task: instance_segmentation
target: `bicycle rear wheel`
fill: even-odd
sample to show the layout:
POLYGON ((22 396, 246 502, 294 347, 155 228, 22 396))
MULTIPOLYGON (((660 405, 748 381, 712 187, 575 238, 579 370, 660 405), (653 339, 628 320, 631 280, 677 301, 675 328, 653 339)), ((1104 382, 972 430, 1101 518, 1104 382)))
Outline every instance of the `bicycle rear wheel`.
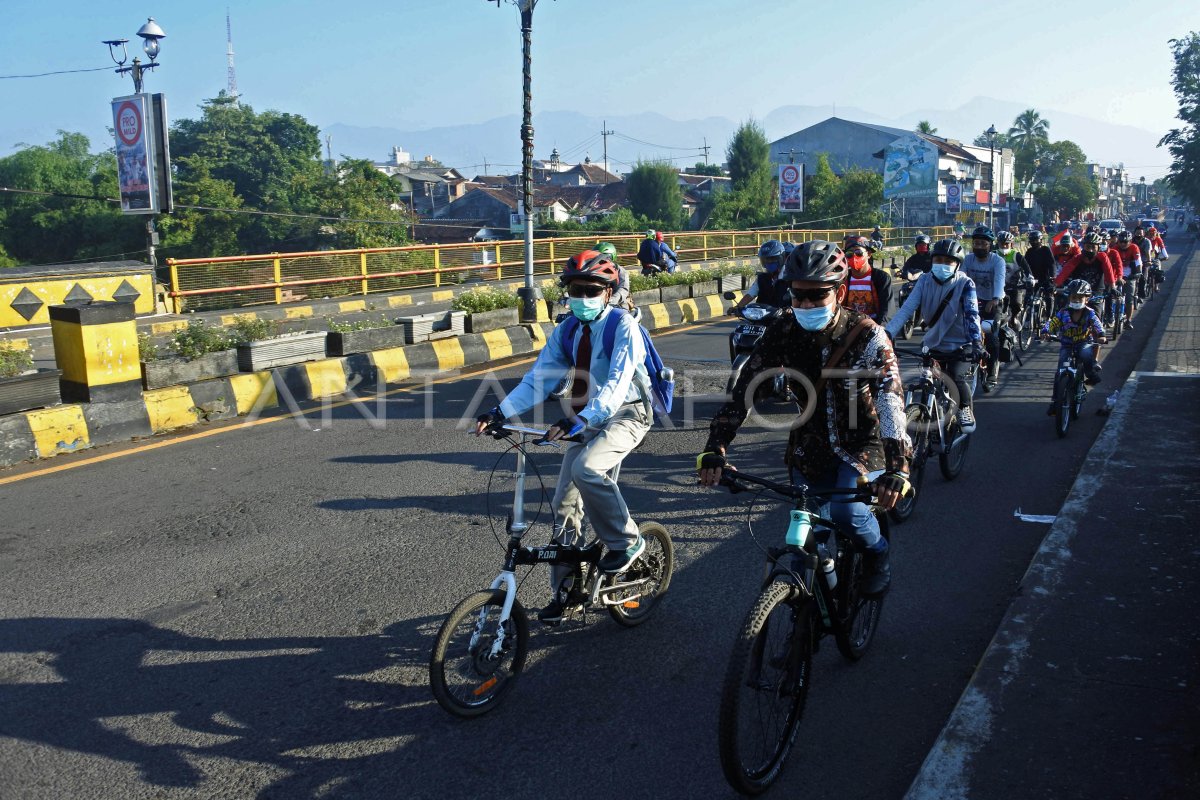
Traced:
MULTIPOLYGON (((605 585, 625 583, 637 584, 622 592, 626 598, 618 605, 609 606, 610 616, 622 626, 631 627, 641 624, 649 616, 668 589, 673 573, 673 544, 665 527, 657 522, 643 522, 638 529, 646 543, 645 551, 626 572, 618 576, 606 576, 605 585)), ((622 593, 613 593, 610 598, 622 599, 622 593)))
POLYGON ((501 631, 500 618, 506 595, 503 590, 484 590, 468 596, 455 607, 439 631, 430 661, 430 683, 435 699, 449 713, 466 718, 480 716, 495 707, 511 689, 524 665, 529 634, 526 613, 518 601, 514 600, 511 615, 503 627, 503 641, 499 652, 493 657, 491 651, 501 631))
POLYGON ((727 780, 737 791, 751 795, 761 794, 778 778, 795 738, 804 708, 810 681, 815 632, 812 601, 794 584, 776 581, 763 590, 743 625, 730 658, 723 686, 718 723, 718 740, 721 764, 727 780))
POLYGON ((1064 371, 1056 377, 1054 401, 1055 405, 1055 431, 1060 438, 1065 437, 1068 431, 1072 417, 1071 412, 1074 390, 1074 379, 1070 373, 1064 371))
MULTIPOLYGON (((877 629, 885 596, 865 598, 860 593, 860 584, 863 574, 862 553, 848 547, 843 550, 838 567, 837 603, 839 622, 835 635, 838 649, 847 660, 855 663, 866 653, 877 629)), ((890 540, 887 520, 878 515, 882 537, 890 540)))
POLYGON ((901 499, 888 513, 892 520, 900 524, 911 516, 917 503, 928 457, 930 427, 933 423, 924 406, 913 404, 906 409, 907 428, 913 443, 913 455, 909 478, 912 489, 912 493, 901 499))

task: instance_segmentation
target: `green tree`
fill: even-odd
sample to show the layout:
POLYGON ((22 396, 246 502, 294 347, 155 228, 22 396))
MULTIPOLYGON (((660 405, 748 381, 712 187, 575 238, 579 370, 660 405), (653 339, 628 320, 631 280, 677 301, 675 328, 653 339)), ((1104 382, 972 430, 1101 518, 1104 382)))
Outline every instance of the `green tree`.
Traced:
POLYGON ((922 134, 931 135, 937 134, 938 129, 931 124, 928 120, 920 120, 915 128, 915 132, 922 134))
POLYGON ((59 131, 59 138, 45 145, 31 146, 0 159, 0 185, 48 194, 3 193, 0 197, 0 248, 7 252, 6 260, 17 263, 43 263, 89 259, 116 259, 135 255, 145 248, 144 230, 140 220, 122 214, 117 206, 101 199, 117 196, 116 161, 112 151, 92 155, 89 140, 82 134, 59 131))
POLYGON ((1200 32, 1191 32, 1187 37, 1169 40, 1174 59, 1172 83, 1179 105, 1178 119, 1184 124, 1168 132, 1158 144, 1167 146, 1173 160, 1168 176, 1169 183, 1174 191, 1189 201, 1193 208, 1200 209, 1200 32))
POLYGON ((691 170, 691 174, 710 176, 722 176, 723 172, 720 166, 716 164, 707 164, 703 162, 697 162, 691 170))
POLYGON ((632 212, 651 221, 655 227, 670 230, 678 229, 682 224, 682 198, 677 170, 667 162, 639 162, 627 178, 627 194, 632 212))
MULTIPOLYGON (((994 148, 998 151, 1006 147, 1014 147, 1008 134, 999 131, 995 134, 994 141, 994 148)), ((989 134, 985 131, 976 136, 973 141, 973 145, 979 147, 989 147, 989 134)))
POLYGON ((805 212, 799 219, 802 224, 819 228, 828 227, 860 227, 874 225, 881 221, 879 209, 883 202, 883 178, 879 173, 859 168, 850 168, 841 176, 836 175, 830 165, 827 153, 820 153, 817 157, 817 164, 811 175, 806 177, 805 196, 805 212))
POLYGON ((1031 108, 1024 111, 1015 118, 1013 125, 1007 132, 1007 137, 1012 146, 1017 149, 1030 145, 1036 142, 1049 142, 1048 136, 1049 122, 1041 117, 1037 111, 1031 108))
POLYGON ((1024 183, 1032 179, 1039 163, 1049 142, 1048 134, 1049 122, 1041 117, 1035 109, 1027 109, 1014 119, 1014 123, 1007 133, 1007 138, 1016 155, 1015 167, 1018 178, 1024 183))
POLYGON ((1084 174, 1074 173, 1063 177, 1048 184, 1038 192, 1037 198, 1044 211, 1058 210, 1061 216, 1074 217, 1094 205, 1098 196, 1098 189, 1095 183, 1084 174))
POLYGON ((710 198, 711 210, 707 227, 717 229, 739 228, 775 224, 781 220, 776 207, 773 170, 769 155, 769 146, 764 131, 758 123, 752 120, 741 125, 732 138, 726 152, 727 164, 731 181, 731 190, 710 198))

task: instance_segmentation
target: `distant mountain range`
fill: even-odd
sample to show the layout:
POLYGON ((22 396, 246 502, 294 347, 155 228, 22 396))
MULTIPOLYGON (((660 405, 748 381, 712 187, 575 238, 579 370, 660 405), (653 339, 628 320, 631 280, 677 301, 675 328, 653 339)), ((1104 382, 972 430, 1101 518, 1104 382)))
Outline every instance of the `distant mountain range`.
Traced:
MULTIPOLYGON (((564 162, 575 163, 589 156, 594 164, 603 162, 603 142, 600 133, 604 128, 616 132, 608 138, 609 171, 626 172, 639 160, 668 159, 682 167, 704 160, 702 146, 708 141, 710 162, 723 163, 725 148, 741 121, 715 117, 680 121, 655 112, 603 118, 567 110, 535 113, 535 156, 546 160, 557 147, 564 162)), ((520 162, 519 115, 511 115, 474 124, 441 126, 418 130, 356 126, 338 122, 322 128, 322 135, 331 135, 333 154, 379 161, 387 160, 393 146, 399 146, 418 160, 428 155, 471 176, 484 173, 499 174, 517 172, 520 162)), ((887 118, 853 107, 787 105, 774 109, 760 121, 772 141, 833 116, 912 130, 920 120, 929 120, 939 135, 969 143, 992 123, 1003 131, 1029 106, 978 96, 956 109, 920 109, 896 118, 887 118)), ((1050 109, 1037 109, 1049 121, 1051 140, 1069 139, 1080 145, 1091 161, 1128 164, 1136 177, 1148 170, 1160 175, 1166 168, 1149 169, 1148 165, 1167 165, 1171 159, 1165 148, 1156 147, 1162 133, 1104 122, 1050 109)))

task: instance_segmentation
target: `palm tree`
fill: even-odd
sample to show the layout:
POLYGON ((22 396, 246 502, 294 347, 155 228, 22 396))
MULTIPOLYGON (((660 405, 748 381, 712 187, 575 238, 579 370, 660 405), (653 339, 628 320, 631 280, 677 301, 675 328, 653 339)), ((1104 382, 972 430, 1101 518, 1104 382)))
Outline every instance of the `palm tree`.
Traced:
POLYGON ((915 129, 916 132, 922 134, 933 135, 937 133, 937 129, 927 120, 920 120, 915 129))
POLYGON ((1036 110, 1031 108, 1024 111, 1015 118, 1013 126, 1008 131, 1009 140, 1014 147, 1020 149, 1038 142, 1048 142, 1048 121, 1042 118, 1036 110))

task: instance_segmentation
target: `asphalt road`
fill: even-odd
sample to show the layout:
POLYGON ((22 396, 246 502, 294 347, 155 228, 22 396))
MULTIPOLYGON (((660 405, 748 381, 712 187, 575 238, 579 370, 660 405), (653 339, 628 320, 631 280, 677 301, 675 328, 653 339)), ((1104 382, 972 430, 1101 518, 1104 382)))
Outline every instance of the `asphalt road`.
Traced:
MULTIPOLYGON (((291 419, 173 440, 165 446, 102 450, 31 468, 0 471, 4 499, 0 552, 0 798, 286 797, 290 798, 537 796, 683 798, 730 796, 715 753, 719 685, 735 632, 755 596, 764 560, 746 530, 743 500, 695 486, 691 469, 714 405, 702 399, 680 401, 679 420, 692 405, 696 420, 658 429, 626 462, 621 479, 635 517, 661 520, 677 542, 677 570, 670 594, 645 626, 627 631, 602 615, 551 632, 534 626, 528 669, 501 709, 467 723, 447 716, 430 697, 426 666, 436 627, 460 598, 488 584, 503 559, 486 518, 488 478, 500 448, 455 429, 482 384, 478 375, 393 393, 370 409, 387 421, 370 425, 352 405, 313 411, 304 427, 291 419)), ((806 718, 776 796, 896 798, 903 795, 976 665, 1047 528, 1015 519, 1013 513, 1055 514, 1103 420, 1091 412, 1132 366, 1159 310, 1151 304, 1106 359, 1107 382, 1063 441, 1045 415, 1055 346, 1042 345, 978 405, 979 426, 962 477, 948 484, 933 467, 914 518, 895 528, 895 580, 873 650, 858 664, 846 664, 829 641, 818 655, 806 718)), ((663 354, 702 391, 724 381, 728 322, 655 338, 663 354)), ((730 454, 742 468, 780 472, 781 434, 745 429, 730 454)), ((522 601, 534 609, 546 600, 544 572, 523 583, 522 601)), ((754 530, 767 542, 783 537, 778 515, 760 520, 754 530)), ((551 482, 557 459, 544 453, 536 459, 551 482)), ((510 386, 522 366, 497 373, 510 386)))

